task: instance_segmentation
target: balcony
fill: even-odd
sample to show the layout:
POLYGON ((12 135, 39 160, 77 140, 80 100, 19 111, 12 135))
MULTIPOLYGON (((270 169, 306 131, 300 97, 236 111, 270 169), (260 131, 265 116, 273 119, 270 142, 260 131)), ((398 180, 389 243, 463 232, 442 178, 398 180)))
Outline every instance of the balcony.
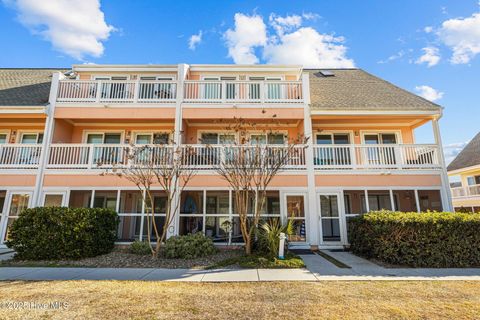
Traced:
MULTIPOLYGON (((56 101, 61 103, 114 104, 139 104, 172 103, 176 102, 177 96, 177 82, 173 81, 117 80, 60 80, 57 95, 56 101)), ((302 81, 184 81, 184 89, 183 102, 213 104, 217 103, 232 104, 240 103, 251 104, 274 103, 278 104, 303 103, 302 81)))
POLYGON ((302 81, 185 81, 184 86, 184 102, 193 103, 251 103, 255 104, 268 103, 303 103, 302 81))
MULTIPOLYGON (((442 168, 438 155, 439 150, 436 145, 313 145, 313 163, 316 171, 373 170, 437 170, 442 168)), ((173 158, 174 147, 170 145, 142 145, 102 144, 51 144, 46 168, 56 170, 97 170, 106 168, 127 166, 147 161, 160 165, 171 162, 173 158), (128 152, 135 153, 135 157, 127 156, 128 152)), ((234 145, 230 146, 216 145, 181 145, 181 155, 186 167, 201 170, 211 170, 222 161, 226 163, 238 155, 254 155, 258 147, 249 145, 234 145)), ((41 145, 14 144, 0 145, 0 169, 30 169, 38 167, 41 151, 41 145)), ((306 170, 306 146, 300 145, 292 148, 282 145, 266 145, 266 155, 272 158, 286 155, 286 161, 285 170, 306 170)), ((452 189, 454 196, 480 195, 480 185, 463 188, 456 188, 452 189)))
POLYGON ((442 167, 438 155, 439 151, 437 145, 314 145, 314 166, 316 170, 385 170, 408 169, 441 169, 442 167))
MULTIPOLYGON (((160 166, 171 163, 173 158, 174 147, 170 145, 136 145, 136 146, 113 144, 52 144, 46 169, 63 169, 96 170, 117 167, 117 168, 145 163, 153 163, 160 166)), ((255 146, 231 146, 209 145, 182 145, 180 154, 186 167, 198 170, 211 170, 222 161, 228 163, 228 159, 233 158, 240 150, 244 150, 243 155, 251 155, 256 151, 255 146)), ((272 158, 285 155, 284 152, 288 152, 285 169, 305 169, 305 154, 303 146, 295 146, 292 150, 285 146, 266 146, 268 156, 272 158)))
POLYGON ((33 169, 38 168, 41 152, 41 145, 37 144, 0 144, 0 169, 33 169))
POLYGON ((475 184, 477 185, 472 185, 465 187, 459 187, 451 188, 453 198, 474 197, 480 196, 480 184, 475 184))
POLYGON ((177 94, 177 83, 173 81, 127 81, 119 80, 115 81, 101 80, 60 80, 57 95, 57 102, 70 103, 105 103, 110 104, 133 103, 145 104, 154 103, 175 103, 177 94))

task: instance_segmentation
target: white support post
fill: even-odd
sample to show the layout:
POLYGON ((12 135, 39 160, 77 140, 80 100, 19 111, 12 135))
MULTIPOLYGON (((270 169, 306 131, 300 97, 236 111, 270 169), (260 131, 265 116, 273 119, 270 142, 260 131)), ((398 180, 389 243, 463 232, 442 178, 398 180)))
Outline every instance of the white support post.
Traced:
POLYGON ((91 208, 93 208, 94 204, 95 193, 95 189, 93 189, 91 193, 90 205, 88 206, 91 208))
POLYGON ((44 135, 43 141, 40 154, 38 168, 36 177, 35 181, 35 185, 32 197, 32 202, 33 206, 42 206, 42 200, 40 196, 42 193, 45 169, 47 165, 49 157, 50 151, 50 146, 52 141, 54 128, 54 115, 58 90, 59 83, 60 79, 64 78, 64 75, 59 72, 52 74, 52 79, 49 96, 49 102, 46 108, 46 113, 47 117, 45 122, 44 135))
POLYGON ((307 221, 309 225, 309 232, 306 233, 310 235, 308 240, 311 246, 317 246, 320 244, 319 223, 319 214, 317 206, 317 201, 314 163, 313 140, 312 120, 310 110, 309 73, 302 73, 302 82, 304 101, 304 135, 307 139, 307 147, 305 151, 305 158, 307 178, 307 184, 308 190, 307 199, 308 217, 307 221))
MULTIPOLYGON (((188 70, 189 66, 185 64, 178 64, 178 73, 176 105, 175 119, 174 138, 173 144, 174 152, 173 156, 178 157, 177 149, 181 147, 183 142, 183 122, 182 109, 184 93, 184 85, 188 70)), ((176 192, 176 196, 172 199, 171 208, 171 212, 175 215, 173 220, 171 224, 167 229, 167 239, 171 236, 178 234, 179 224, 179 212, 175 212, 176 209, 180 210, 179 202, 181 201, 181 195, 176 192)), ((178 189, 180 187, 177 181, 177 185, 171 187, 178 189)))
POLYGON ((370 212, 369 202, 368 195, 368 191, 366 188, 364 191, 365 197, 365 201, 366 209, 367 213, 370 212))
POLYGON ((139 236, 139 241, 143 241, 143 230, 145 218, 145 207, 146 191, 144 190, 143 189, 142 194, 143 200, 142 198, 141 213, 140 225, 139 236))
POLYGON ((394 196, 393 191, 392 189, 389 189, 390 198, 392 211, 396 211, 398 209, 395 206, 394 196))
POLYGON ((441 136, 440 129, 438 121, 440 116, 433 118, 432 121, 432 126, 436 145, 438 150, 438 154, 442 168, 441 176, 443 193, 442 200, 442 206, 444 211, 452 211, 453 213, 453 208, 451 190, 449 184, 449 180, 447 172, 445 160, 443 152, 443 148, 441 136))
POLYGON ((115 209, 118 215, 119 212, 120 206, 120 204, 121 190, 119 189, 118 188, 117 192, 116 207, 115 209))
POLYGON ((418 189, 415 189, 414 192, 415 196, 415 200, 417 209, 417 213, 418 212, 420 213, 421 211, 419 198, 418 189))

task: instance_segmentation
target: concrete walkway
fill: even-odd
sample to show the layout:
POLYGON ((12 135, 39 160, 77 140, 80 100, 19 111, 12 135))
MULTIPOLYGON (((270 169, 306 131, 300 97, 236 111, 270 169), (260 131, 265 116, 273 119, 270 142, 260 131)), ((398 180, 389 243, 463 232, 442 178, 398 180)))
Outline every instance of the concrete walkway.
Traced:
POLYGON ((182 281, 205 282, 237 282, 284 281, 313 281, 336 280, 441 280, 480 280, 480 268, 460 269, 424 269, 404 268, 394 269, 382 267, 347 252, 339 252, 323 251, 328 255, 351 267, 349 268, 340 268, 319 255, 301 255, 307 267, 306 269, 229 269, 207 270, 177 269, 133 268, 53 268, 45 267, 41 268, 21 267, 0 267, 0 280, 134 280, 157 281, 182 281))

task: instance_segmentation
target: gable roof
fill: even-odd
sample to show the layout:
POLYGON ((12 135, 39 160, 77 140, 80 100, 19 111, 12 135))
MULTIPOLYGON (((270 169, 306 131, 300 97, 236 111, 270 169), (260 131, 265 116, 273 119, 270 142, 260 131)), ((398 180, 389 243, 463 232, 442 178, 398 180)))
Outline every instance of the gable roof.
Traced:
POLYGON ((59 69, 51 68, 47 69, 23 68, 9 68, 7 69, 0 69, 0 106, 44 106, 48 101, 52 75, 55 72, 64 72, 69 69, 59 69))
POLYGON ((389 111, 440 111, 441 107, 434 103, 412 93, 398 87, 382 79, 372 75, 360 69, 305 69, 309 74, 310 82, 311 110, 355 110, 378 111, 386 110, 389 111), (333 74, 326 76, 322 75, 321 71, 328 71, 333 74))
POLYGON ((473 166, 480 165, 480 131, 465 147, 447 167, 447 171, 453 171, 473 166))

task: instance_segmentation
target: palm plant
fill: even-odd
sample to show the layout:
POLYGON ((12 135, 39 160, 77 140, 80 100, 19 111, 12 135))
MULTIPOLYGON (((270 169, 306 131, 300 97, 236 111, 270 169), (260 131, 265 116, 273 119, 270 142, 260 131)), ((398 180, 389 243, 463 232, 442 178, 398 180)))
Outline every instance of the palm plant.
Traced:
POLYGON ((279 250, 280 239, 279 238, 281 233, 285 233, 286 235, 290 235, 294 233, 293 221, 289 219, 286 224, 281 224, 280 219, 271 219, 271 220, 260 225, 260 240, 265 246, 271 256, 276 256, 279 250))

